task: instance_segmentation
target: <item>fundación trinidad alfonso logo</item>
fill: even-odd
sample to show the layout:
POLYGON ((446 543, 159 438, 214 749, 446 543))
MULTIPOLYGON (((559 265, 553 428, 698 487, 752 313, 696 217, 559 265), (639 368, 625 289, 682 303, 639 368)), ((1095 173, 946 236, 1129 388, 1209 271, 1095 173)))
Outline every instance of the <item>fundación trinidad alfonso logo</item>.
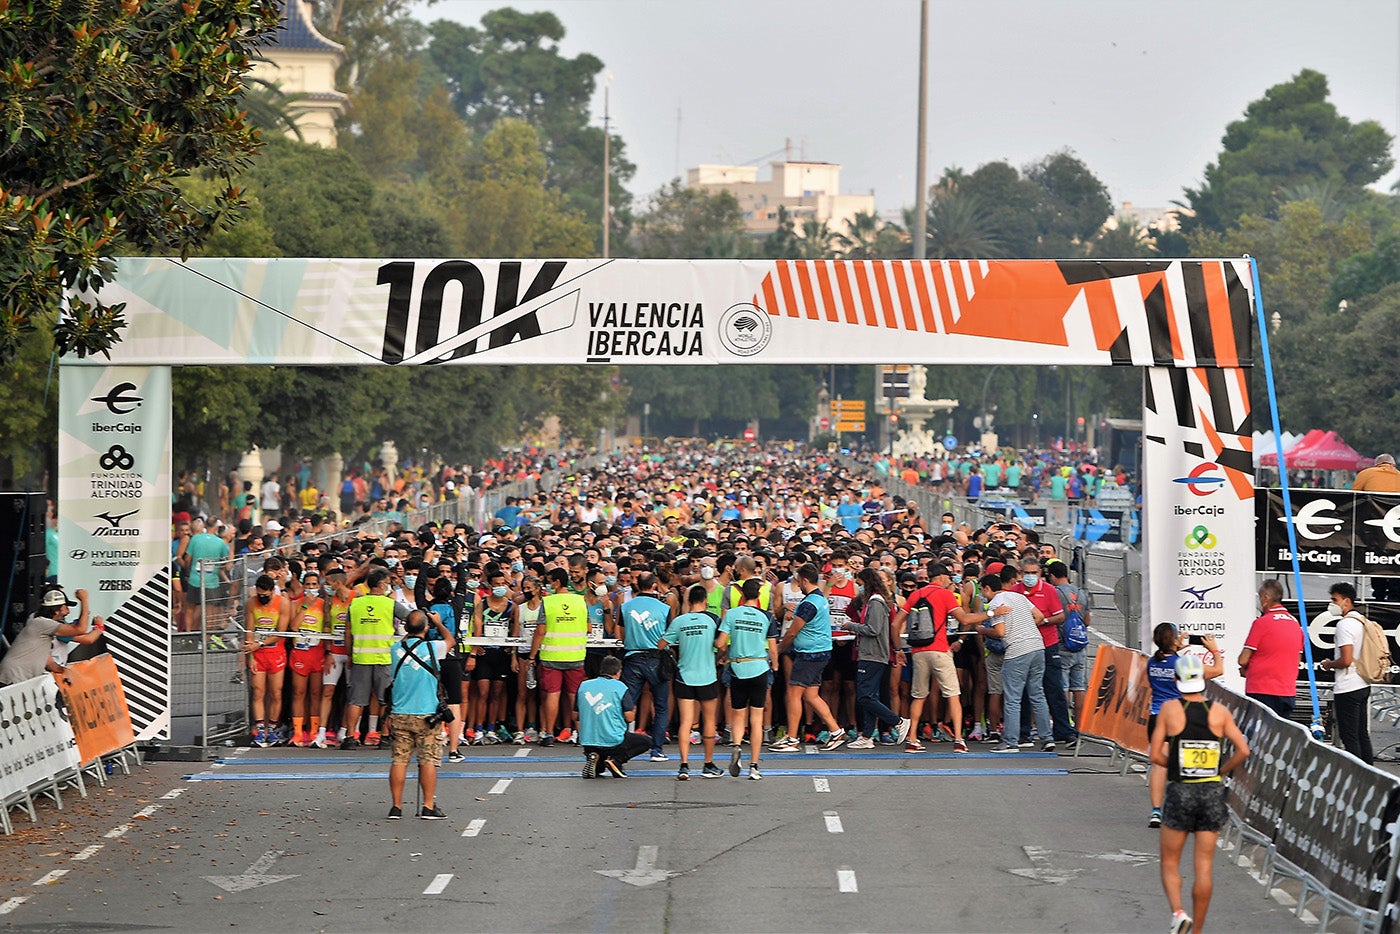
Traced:
POLYGON ((1185 477, 1174 478, 1173 483, 1186 485, 1193 495, 1202 497, 1210 495, 1226 483, 1226 478, 1219 473, 1221 469, 1215 462, 1207 462, 1199 465, 1195 468, 1185 477))
POLYGON ((719 322, 719 333, 722 344, 735 355, 748 357, 757 354, 765 348, 771 339, 772 331, 770 316, 751 303, 741 303, 732 306, 723 313, 719 322))
POLYGON ((1196 525, 1184 540, 1185 547, 1189 550, 1214 550, 1219 542, 1205 525, 1196 525))

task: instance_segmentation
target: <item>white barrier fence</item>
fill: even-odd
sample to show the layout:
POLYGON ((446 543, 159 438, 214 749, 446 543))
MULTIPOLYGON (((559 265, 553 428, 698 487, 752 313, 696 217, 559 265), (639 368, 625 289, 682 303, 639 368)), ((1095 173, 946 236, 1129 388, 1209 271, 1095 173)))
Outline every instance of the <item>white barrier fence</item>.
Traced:
POLYGON ((23 808, 33 821, 38 819, 33 800, 41 796, 49 797, 62 809, 61 789, 65 785, 74 784, 82 796, 86 796, 76 738, 64 710, 58 686, 48 673, 39 677, 0 689, 0 828, 6 833, 14 832, 9 813, 16 808, 23 808))

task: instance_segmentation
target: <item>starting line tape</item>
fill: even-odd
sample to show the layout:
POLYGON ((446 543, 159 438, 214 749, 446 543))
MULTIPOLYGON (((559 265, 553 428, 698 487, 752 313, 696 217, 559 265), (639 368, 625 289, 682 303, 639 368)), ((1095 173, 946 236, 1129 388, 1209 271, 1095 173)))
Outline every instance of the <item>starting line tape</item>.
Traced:
MULTIPOLYGON (((1006 762, 1006 755, 989 752, 949 753, 833 753, 818 753, 819 760, 849 760, 854 761, 875 760, 916 762, 927 761, 950 762, 993 759, 1006 762)), ((350 764, 382 764, 388 761, 387 754, 383 756, 306 756, 239 758, 221 758, 213 761, 222 765, 264 767, 284 764, 290 766, 350 764)), ((469 763, 525 764, 515 761, 524 757, 518 752, 511 756, 466 756, 462 763, 450 763, 454 765, 469 763)), ((1055 760, 1059 758, 1055 753, 1029 752, 1016 753, 1015 761, 1028 759, 1055 760)), ((806 759, 802 753, 765 753, 762 757, 763 761, 806 759)), ((573 757, 546 756, 539 758, 530 758, 530 764, 546 765, 573 757)), ((694 744, 692 749, 698 749, 700 744, 694 744)), ((529 751, 527 746, 522 752, 529 751)))
MULTIPOLYGON (((827 777, 974 777, 997 776, 1061 776, 1069 774, 1067 769, 1029 769, 995 768, 991 769, 836 769, 812 770, 764 769, 764 777, 793 777, 810 778, 815 774, 827 777)), ((183 776, 185 780, 194 782, 217 781, 241 781, 386 780, 389 772, 376 770, 367 772, 320 772, 194 773, 183 776)), ((580 769, 536 772, 507 771, 454 772, 438 768, 438 779, 547 779, 580 778, 580 769)), ((663 777, 674 780, 674 769, 629 769, 629 777, 663 777)), ((415 777, 417 770, 412 768, 407 775, 415 777)))

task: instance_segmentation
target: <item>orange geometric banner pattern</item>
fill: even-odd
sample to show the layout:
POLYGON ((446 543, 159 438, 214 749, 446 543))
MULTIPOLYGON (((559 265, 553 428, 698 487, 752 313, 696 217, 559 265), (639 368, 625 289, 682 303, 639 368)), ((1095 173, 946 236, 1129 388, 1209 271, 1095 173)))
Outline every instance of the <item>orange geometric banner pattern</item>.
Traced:
POLYGON ((1098 647, 1082 718, 1078 724, 1079 732, 1112 741, 1122 748, 1146 755, 1148 750, 1147 725, 1151 702, 1151 691, 1147 676, 1147 658, 1143 654, 1123 647, 1105 644, 1098 647))
POLYGON ((99 757, 131 745, 135 742, 131 719, 120 678, 112 655, 104 654, 93 658, 72 663, 62 672, 53 674, 67 706, 67 715, 74 732, 82 764, 91 763, 99 757))

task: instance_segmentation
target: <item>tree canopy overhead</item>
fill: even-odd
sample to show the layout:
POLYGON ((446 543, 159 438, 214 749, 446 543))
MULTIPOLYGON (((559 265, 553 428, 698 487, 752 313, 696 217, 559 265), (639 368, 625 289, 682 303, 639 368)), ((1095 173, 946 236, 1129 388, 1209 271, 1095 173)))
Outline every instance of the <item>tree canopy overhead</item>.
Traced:
POLYGON ((13 358, 27 332, 52 326, 58 351, 83 357, 107 351, 119 338, 123 307, 72 301, 58 322, 65 288, 98 286, 111 275, 110 255, 122 250, 185 255, 243 207, 243 195, 233 178, 258 150, 258 133, 247 124, 238 99, 256 47, 278 25, 281 7, 273 0, 221 0, 213 2, 114 0, 102 3, 0 3, 0 275, 0 362, 13 358), (223 180, 210 201, 193 201, 178 182, 197 171, 223 180))

